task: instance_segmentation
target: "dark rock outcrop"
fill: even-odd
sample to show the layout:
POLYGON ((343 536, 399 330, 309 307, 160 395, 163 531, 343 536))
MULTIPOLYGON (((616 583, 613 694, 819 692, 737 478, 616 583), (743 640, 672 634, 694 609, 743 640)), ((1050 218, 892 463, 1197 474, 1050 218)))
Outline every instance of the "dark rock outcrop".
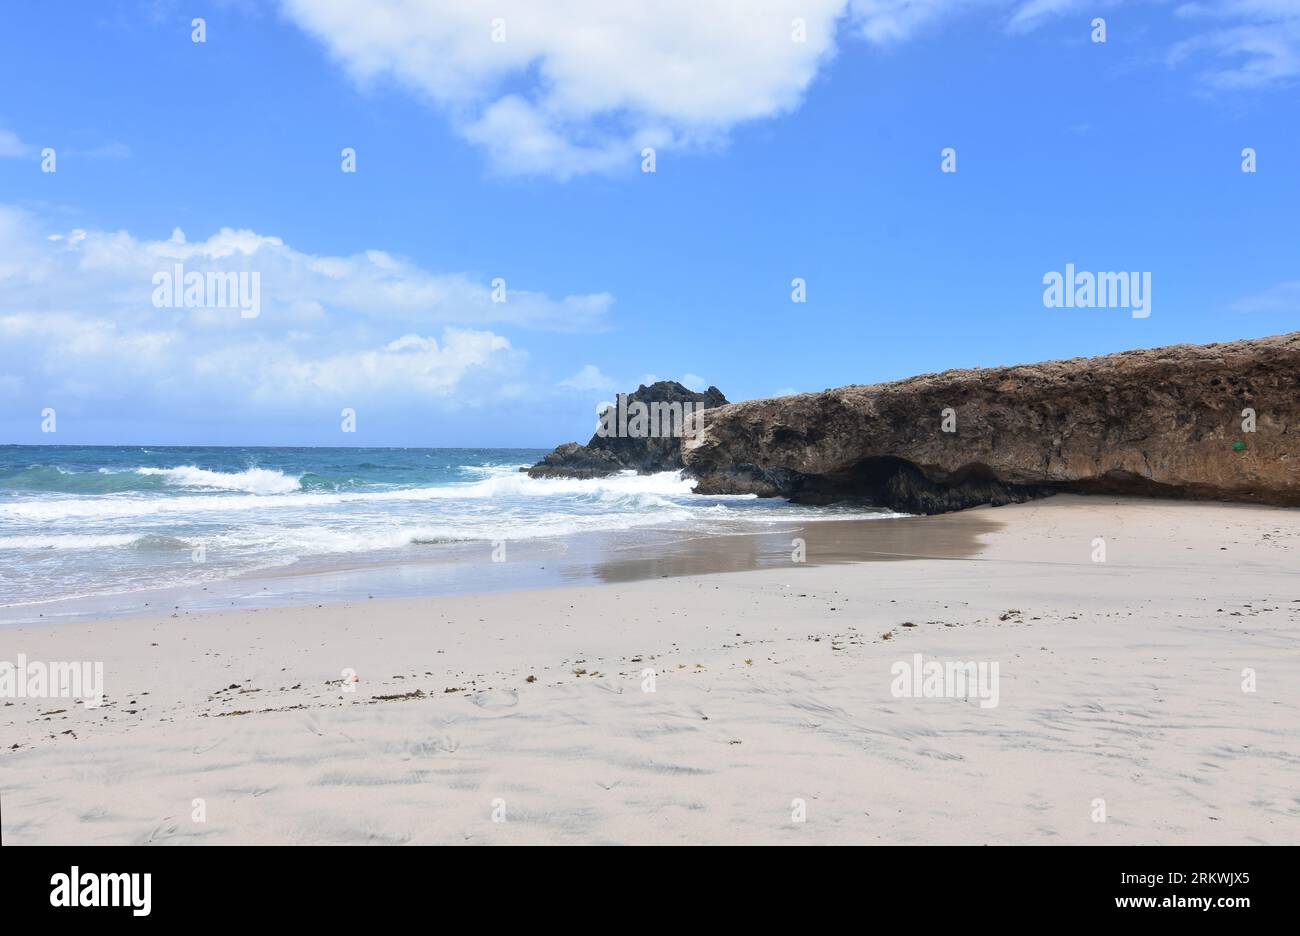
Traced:
POLYGON ((682 456, 688 471, 698 478, 697 493, 751 493, 814 502, 853 497, 912 513, 935 513, 982 504, 1001 504, 1062 491, 1224 499, 1300 507, 1300 334, 1200 346, 1184 345, 1020 366, 947 371, 894 382, 727 405, 710 413, 701 433, 686 441, 682 456), (1253 411, 1255 432, 1247 431, 1248 411, 1253 411))
POLYGON ((538 463, 526 470, 530 477, 551 477, 584 478, 602 477, 626 469, 624 465, 611 452, 570 442, 559 446, 538 463))
MULTIPOLYGON (((681 436, 651 437, 603 436, 596 433, 585 446, 572 442, 560 445, 540 462, 527 470, 530 477, 594 478, 630 469, 642 474, 683 469, 681 454, 682 440, 681 436)), ((717 388, 711 386, 704 392, 693 392, 678 382, 660 381, 648 386, 644 385, 626 396, 628 406, 634 403, 680 403, 703 404, 706 410, 727 404, 727 400, 717 388)))

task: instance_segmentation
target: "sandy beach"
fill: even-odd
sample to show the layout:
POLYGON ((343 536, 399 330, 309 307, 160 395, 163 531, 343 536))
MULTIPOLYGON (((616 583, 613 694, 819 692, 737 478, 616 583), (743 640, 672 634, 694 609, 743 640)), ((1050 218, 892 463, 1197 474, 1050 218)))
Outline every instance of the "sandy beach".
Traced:
POLYGON ((1060 496, 1037 502, 928 518, 809 525, 806 562, 741 571, 659 577, 493 594, 17 626, 0 629, 0 659, 103 661, 106 703, 98 709, 63 700, 7 699, 0 707, 3 843, 1292 843, 1300 839, 1300 653, 1300 531, 1294 511, 1241 505, 1060 496), (891 666, 923 659, 998 663, 998 699, 898 697, 891 666), (1254 670, 1255 691, 1243 691, 1243 670, 1254 670), (1096 538, 1105 539, 1105 562, 1094 561, 1096 538))

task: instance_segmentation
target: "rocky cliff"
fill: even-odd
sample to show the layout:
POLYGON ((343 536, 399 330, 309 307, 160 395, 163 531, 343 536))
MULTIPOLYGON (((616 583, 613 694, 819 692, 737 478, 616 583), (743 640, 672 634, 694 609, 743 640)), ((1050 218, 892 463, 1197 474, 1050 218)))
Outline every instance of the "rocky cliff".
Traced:
POLYGON ((1019 366, 947 371, 886 383, 728 405, 708 412, 702 432, 685 442, 682 455, 687 470, 699 479, 697 493, 754 493, 814 502, 855 496, 907 512, 934 513, 982 504, 1000 504, 1063 491, 1226 499, 1300 507, 1300 332, 1275 337, 1206 345, 1183 345, 1019 366))
MULTIPOLYGON (((572 442, 560 445, 540 462, 526 470, 530 477, 594 478, 633 468, 642 474, 683 469, 681 450, 682 440, 680 433, 651 437, 638 433, 631 435, 601 435, 597 433, 585 446, 572 442)), ((678 382, 660 381, 647 386, 642 384, 635 392, 625 395, 625 404, 702 404, 706 410, 727 404, 726 398, 717 388, 710 386, 705 392, 693 392, 678 382)))

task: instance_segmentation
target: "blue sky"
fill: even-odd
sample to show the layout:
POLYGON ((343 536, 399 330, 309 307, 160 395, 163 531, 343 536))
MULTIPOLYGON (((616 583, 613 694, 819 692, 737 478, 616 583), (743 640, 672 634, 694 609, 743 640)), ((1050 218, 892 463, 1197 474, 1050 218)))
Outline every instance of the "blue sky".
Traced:
POLYGON ((0 442, 547 446, 590 435, 597 403, 652 376, 719 386, 732 400, 886 380, 923 372, 1275 334, 1300 328, 1299 137, 1300 4, 1292 0, 1210 0, 1200 3, 1045 0, 670 0, 652 5, 572 0, 309 0, 6 4, 0 31, 0 442), (1152 315, 1138 320, 1122 309, 1045 309, 1042 277, 1065 268, 1151 272, 1152 315), (155 307, 152 276, 179 261, 192 270, 259 271, 262 311, 155 307), (340 408, 357 410, 357 433, 340 433, 340 408), (940 172, 942 148, 957 150, 957 172, 940 172), (1257 150, 1258 172, 1241 172, 1243 147, 1257 150), (807 280, 807 303, 791 302, 792 278, 807 280), (356 148, 357 172, 340 171, 342 148, 356 148), (41 433, 43 408, 56 409, 57 433, 41 433), (643 146, 655 147, 656 172, 641 172, 643 146), (492 278, 506 280, 506 303, 491 302, 492 278), (206 42, 192 42, 192 17, 206 20, 206 42), (1094 18, 1105 18, 1106 43, 1092 42, 1094 18), (56 172, 41 172, 44 148, 55 149, 56 172), (807 41, 791 41, 794 18, 805 21, 807 41))

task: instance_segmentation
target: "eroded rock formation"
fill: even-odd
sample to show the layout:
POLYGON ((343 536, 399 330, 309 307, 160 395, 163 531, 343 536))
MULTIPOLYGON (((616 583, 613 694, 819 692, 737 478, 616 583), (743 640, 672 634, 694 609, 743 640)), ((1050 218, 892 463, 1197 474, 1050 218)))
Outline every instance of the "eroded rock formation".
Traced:
MULTIPOLYGON (((683 469, 681 455, 682 439, 679 434, 656 437, 632 436, 602 436, 596 433, 585 446, 572 442, 560 445, 540 462, 527 470, 530 477, 594 478, 633 468, 642 474, 683 469)), ((678 382, 660 381, 648 386, 642 385, 635 391, 626 395, 628 404, 636 403, 703 404, 706 410, 727 404, 727 400, 717 388, 710 386, 705 392, 693 392, 678 382)))
POLYGON ((1000 504, 1063 491, 1211 498, 1300 507, 1300 331, 1289 335, 1208 345, 1183 345, 1019 366, 946 371, 887 383, 727 405, 708 412, 702 432, 686 442, 682 454, 687 470, 698 478, 697 493, 752 493, 815 502, 854 496, 907 512, 934 513, 982 504, 1000 504))

